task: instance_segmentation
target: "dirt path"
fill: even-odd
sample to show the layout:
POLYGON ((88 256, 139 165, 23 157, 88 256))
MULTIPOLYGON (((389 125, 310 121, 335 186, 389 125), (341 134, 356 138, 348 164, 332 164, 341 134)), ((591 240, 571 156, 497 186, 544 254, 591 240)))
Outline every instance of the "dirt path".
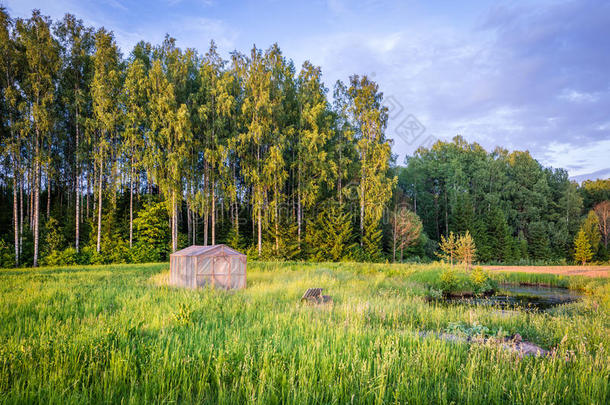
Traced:
POLYGON ((536 273, 544 273, 562 275, 575 275, 591 277, 601 277, 605 278, 610 277, 610 266, 481 266, 485 269, 493 271, 515 272, 536 273))

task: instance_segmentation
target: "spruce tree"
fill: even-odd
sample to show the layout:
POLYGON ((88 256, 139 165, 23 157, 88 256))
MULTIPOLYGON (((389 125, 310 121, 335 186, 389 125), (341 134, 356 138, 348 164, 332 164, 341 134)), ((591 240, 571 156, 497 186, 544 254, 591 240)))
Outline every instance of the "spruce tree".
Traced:
POLYGON ((352 218, 351 214, 332 204, 325 204, 320 207, 315 219, 307 229, 307 235, 306 239, 309 253, 311 254, 311 258, 317 261, 339 261, 350 258, 353 250, 357 246, 354 242, 352 222, 352 218))
POLYGON ((590 244, 594 257, 596 255, 599 249, 602 236, 600 231, 600 227, 599 218, 594 210, 590 210, 582 224, 580 229, 584 231, 590 244))
POLYGON ((509 228, 505 217, 502 210, 498 207, 494 207, 488 215, 487 220, 487 229, 488 241, 490 249, 490 258, 495 261, 502 262, 506 262, 510 261, 511 253, 511 237, 509 228))
POLYGON ((528 228, 528 234, 527 241, 529 257, 534 260, 547 260, 549 257, 549 239, 547 229, 545 223, 541 221, 537 221, 530 224, 528 228))
POLYGON ((593 255, 592 249, 585 230, 581 228, 574 242, 575 250, 574 257, 577 262, 581 262, 583 266, 590 260, 592 259, 593 255))

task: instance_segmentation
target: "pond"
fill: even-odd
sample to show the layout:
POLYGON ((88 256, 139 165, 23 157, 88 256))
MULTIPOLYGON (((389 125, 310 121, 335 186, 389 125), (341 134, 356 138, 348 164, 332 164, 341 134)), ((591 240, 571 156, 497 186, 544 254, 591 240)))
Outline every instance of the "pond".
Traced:
POLYGON ((458 298, 449 298, 447 302, 483 305, 491 305, 503 307, 520 307, 525 309, 540 310, 545 310, 557 305, 566 304, 580 300, 583 297, 576 291, 558 287, 534 286, 527 285, 501 284, 498 291, 493 295, 482 297, 458 298))

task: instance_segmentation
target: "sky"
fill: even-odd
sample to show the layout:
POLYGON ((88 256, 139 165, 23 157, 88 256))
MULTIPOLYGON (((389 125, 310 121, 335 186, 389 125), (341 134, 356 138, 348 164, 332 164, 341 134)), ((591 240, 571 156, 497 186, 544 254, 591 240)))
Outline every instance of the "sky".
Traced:
POLYGON ((226 58, 233 49, 247 54, 253 45, 265 49, 277 41, 285 56, 293 60, 298 70, 305 59, 321 67, 330 96, 336 80, 348 81, 351 74, 366 74, 378 83, 390 112, 387 136, 394 140, 393 149, 400 163, 419 146, 428 146, 438 139, 449 140, 457 134, 490 150, 498 146, 511 150, 528 150, 542 165, 566 168, 573 179, 580 180, 610 177, 610 1, 474 1, 308 0, 304 1, 278 0, 243 1, 219 0, 46 0, 0 0, 13 17, 27 17, 35 7, 56 21, 69 11, 87 24, 112 30, 124 55, 141 39, 158 45, 167 33, 177 39, 178 46, 194 48, 204 54, 213 38, 226 58))

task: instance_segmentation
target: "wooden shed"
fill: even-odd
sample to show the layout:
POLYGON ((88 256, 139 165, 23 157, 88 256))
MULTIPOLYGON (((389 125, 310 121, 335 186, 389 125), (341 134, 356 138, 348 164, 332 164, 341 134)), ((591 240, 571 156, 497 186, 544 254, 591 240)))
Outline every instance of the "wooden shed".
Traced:
POLYGON ((246 269, 247 261, 245 255, 223 244, 204 246, 194 245, 170 254, 170 285, 192 288, 202 287, 209 284, 214 287, 226 289, 240 289, 246 287, 246 269))

